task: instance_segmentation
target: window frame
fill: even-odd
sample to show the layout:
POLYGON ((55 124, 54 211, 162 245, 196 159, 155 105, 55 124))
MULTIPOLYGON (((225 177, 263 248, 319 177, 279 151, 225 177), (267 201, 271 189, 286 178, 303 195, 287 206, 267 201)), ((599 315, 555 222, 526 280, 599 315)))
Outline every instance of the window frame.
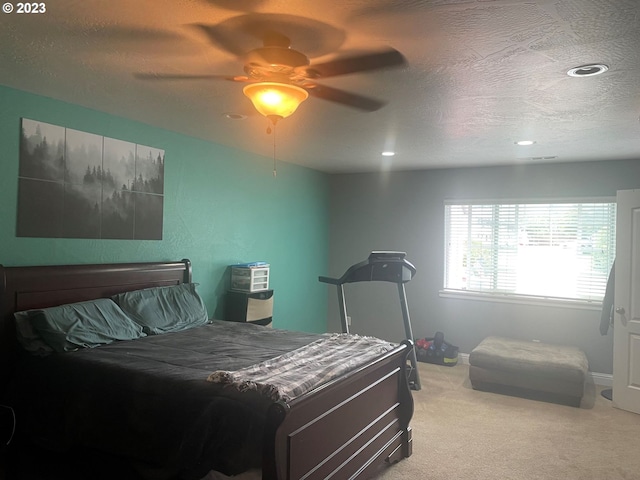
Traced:
MULTIPOLYGON (((501 303, 540 306, 549 306, 565 308, 573 308, 591 310, 602 310, 602 300, 592 299, 579 299, 556 296, 534 295, 518 293, 469 290, 450 288, 445 287, 447 281, 448 245, 448 238, 450 218, 447 214, 447 207, 453 205, 489 205, 493 206, 519 204, 584 204, 588 203, 609 204, 616 204, 616 196, 605 196, 601 197, 522 198, 445 199, 443 203, 443 227, 444 231, 443 240, 444 249, 442 287, 439 291, 439 297, 446 298, 501 303)), ((614 259, 615 257, 615 236, 614 238, 614 259)))

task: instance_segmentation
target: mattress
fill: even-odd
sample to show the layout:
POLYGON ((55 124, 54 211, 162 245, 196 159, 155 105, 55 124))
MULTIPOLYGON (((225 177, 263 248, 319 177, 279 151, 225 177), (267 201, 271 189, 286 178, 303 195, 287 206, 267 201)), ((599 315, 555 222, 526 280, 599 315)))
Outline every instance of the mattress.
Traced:
POLYGON ((216 470, 229 475, 260 466, 262 459, 262 434, 265 415, 271 401, 255 392, 242 392, 206 381, 210 373, 219 370, 237 370, 299 348, 323 337, 323 335, 272 329, 245 323, 215 321, 210 324, 180 332, 149 336, 138 340, 117 342, 95 348, 41 357, 24 354, 19 363, 12 388, 13 401, 31 436, 45 447, 71 451, 76 447, 95 449, 131 459, 148 468, 158 469, 186 479, 201 478, 210 470, 216 470))

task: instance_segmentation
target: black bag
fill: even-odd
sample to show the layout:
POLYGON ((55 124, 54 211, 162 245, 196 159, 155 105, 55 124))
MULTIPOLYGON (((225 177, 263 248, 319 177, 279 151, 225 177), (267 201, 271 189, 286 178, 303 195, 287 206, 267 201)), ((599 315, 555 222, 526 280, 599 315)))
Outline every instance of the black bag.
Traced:
POLYGON ((444 334, 437 331, 435 337, 420 339, 415 342, 416 354, 417 360, 422 362, 448 366, 456 366, 458 359, 458 347, 450 344, 444 341, 444 334))

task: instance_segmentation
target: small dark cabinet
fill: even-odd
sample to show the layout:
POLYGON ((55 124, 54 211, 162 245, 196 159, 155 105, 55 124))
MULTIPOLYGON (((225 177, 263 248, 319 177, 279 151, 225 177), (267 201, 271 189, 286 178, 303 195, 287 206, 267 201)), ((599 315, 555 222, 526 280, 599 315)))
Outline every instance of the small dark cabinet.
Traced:
POLYGON ((247 322, 265 326, 270 326, 272 322, 274 293, 273 290, 268 290, 256 292, 243 292, 231 290, 227 292, 225 300, 224 315, 224 319, 228 321, 243 322, 247 322))

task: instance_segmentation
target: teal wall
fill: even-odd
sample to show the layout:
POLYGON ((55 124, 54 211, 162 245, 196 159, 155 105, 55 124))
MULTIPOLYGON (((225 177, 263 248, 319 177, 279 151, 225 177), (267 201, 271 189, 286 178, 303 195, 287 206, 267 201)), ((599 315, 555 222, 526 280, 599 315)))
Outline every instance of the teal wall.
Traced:
POLYGON ((326 273, 328 258, 328 176, 293 164, 279 163, 277 178, 272 177, 272 163, 269 159, 78 106, 0 86, 0 262, 6 266, 28 265, 161 261, 188 258, 192 261, 195 281, 211 316, 221 316, 223 296, 228 286, 227 266, 234 263, 261 260, 271 263, 271 288, 275 289, 274 327, 317 332, 326 331, 326 286, 319 284, 317 277, 326 273), (154 147, 165 149, 165 187, 163 241, 16 238, 19 132, 22 117, 154 147))

